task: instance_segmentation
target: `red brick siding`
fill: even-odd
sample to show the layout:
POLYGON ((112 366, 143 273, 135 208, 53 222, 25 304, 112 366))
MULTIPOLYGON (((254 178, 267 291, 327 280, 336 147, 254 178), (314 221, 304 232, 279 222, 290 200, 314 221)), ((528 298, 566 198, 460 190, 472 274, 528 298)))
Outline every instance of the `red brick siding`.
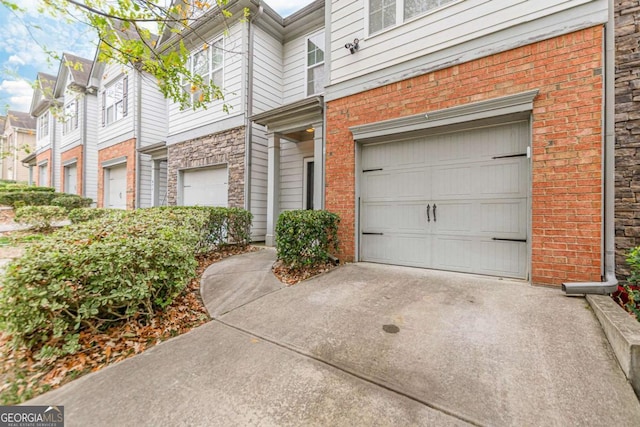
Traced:
POLYGON ((64 192, 65 186, 65 169, 64 165, 67 160, 77 159, 77 194, 82 196, 84 187, 83 178, 83 146, 80 145, 69 150, 61 153, 60 180, 60 191, 64 192))
POLYGON ((557 285, 564 281, 588 281, 601 279, 601 189, 602 75, 602 27, 598 26, 536 43, 329 102, 327 108, 326 208, 340 215, 341 256, 347 261, 355 258, 355 146, 349 127, 456 106, 536 89, 540 94, 534 99, 532 149, 532 257, 531 274, 533 283, 557 285))
POLYGON ((51 149, 47 149, 41 153, 36 156, 36 166, 34 169, 34 183, 39 186, 39 169, 38 165, 45 161, 46 161, 48 166, 47 171, 48 171, 48 175, 46 179, 46 186, 52 186, 53 182, 52 181, 52 161, 51 157, 52 153, 51 149))
POLYGON ((136 147, 136 140, 133 138, 98 151, 98 196, 97 207, 104 207, 104 169, 102 164, 107 161, 123 157, 127 157, 127 180, 126 201, 127 209, 135 209, 135 190, 136 186, 135 179, 136 147))

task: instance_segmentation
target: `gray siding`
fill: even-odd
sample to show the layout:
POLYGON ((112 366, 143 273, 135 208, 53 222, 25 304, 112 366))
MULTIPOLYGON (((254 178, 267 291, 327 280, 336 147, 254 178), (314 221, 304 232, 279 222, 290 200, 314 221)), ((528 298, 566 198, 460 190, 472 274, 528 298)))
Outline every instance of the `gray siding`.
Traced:
MULTIPOLYGON (((243 68, 243 54, 246 50, 242 44, 244 23, 236 23, 230 28, 224 38, 225 51, 224 60, 224 73, 223 92, 226 99, 212 102, 207 109, 199 109, 195 111, 192 109, 180 110, 180 105, 169 101, 168 110, 168 136, 175 135, 189 131, 189 139, 209 134, 206 130, 198 134, 197 129, 213 122, 222 121, 230 117, 244 114, 242 82, 243 68), (229 108, 229 113, 224 112, 222 107, 226 104, 229 108)), ((206 40, 217 40, 223 33, 219 32, 206 40)))
POLYGON ((139 172, 140 186, 140 193, 138 197, 139 207, 144 208, 153 207, 153 190, 152 183, 153 163, 151 155, 140 154, 139 172))
POLYGON ((134 129, 135 117, 134 100, 136 95, 135 90, 135 73, 128 69, 123 69, 123 66, 118 64, 107 64, 105 68, 98 93, 98 108, 97 123, 98 131, 99 149, 103 149, 113 145, 135 137, 134 129), (102 125, 102 94, 105 89, 118 79, 122 78, 124 75, 128 75, 127 84, 127 115, 119 120, 109 124, 102 125))
POLYGON ((607 0, 539 0, 535 1, 515 0, 469 0, 454 2, 432 12, 370 36, 366 32, 366 0, 333 0, 331 7, 331 57, 330 86, 327 90, 327 100, 334 99, 448 66, 507 50, 512 48, 606 22, 607 16, 607 0), (355 38, 360 38, 360 49, 353 55, 343 46, 355 38))
POLYGON ((52 159, 51 163, 54 164, 49 164, 49 168, 53 168, 52 171, 52 184, 56 191, 60 191, 62 190, 60 186, 61 184, 61 152, 62 130, 62 123, 55 119, 55 130, 54 128, 55 136, 54 142, 52 145, 52 159))
POLYGON ((83 166, 85 179, 84 184, 84 190, 85 196, 91 198, 96 204, 98 193, 98 97, 95 95, 87 95, 87 121, 83 122, 86 127, 85 158, 85 162, 83 166))
POLYGON ((297 143, 281 140, 281 147, 280 172, 280 207, 281 211, 298 209, 302 209, 303 205, 303 182, 304 158, 310 157, 314 157, 314 141, 308 141, 297 143))
POLYGON ((166 101, 163 96, 159 91, 152 77, 144 73, 136 73, 141 83, 141 100, 142 104, 141 113, 141 136, 140 147, 151 145, 166 140, 167 130, 167 124, 166 101))
POLYGON ((158 197, 158 206, 168 206, 167 195, 167 160, 159 162, 159 174, 158 197))
POLYGON ((287 42, 284 46, 283 69, 283 103, 286 104, 302 99, 306 98, 305 83, 306 59, 305 44, 306 46, 306 35, 287 42))
POLYGON ((266 234, 267 185, 267 140, 266 133, 263 127, 253 123, 253 131, 251 158, 251 180, 250 209, 253 215, 253 221, 251 233, 253 241, 263 241, 266 234))
POLYGON ((264 112, 282 105, 283 97, 283 45, 263 30, 254 26, 254 77, 253 81, 254 99, 254 105, 253 114, 264 112))

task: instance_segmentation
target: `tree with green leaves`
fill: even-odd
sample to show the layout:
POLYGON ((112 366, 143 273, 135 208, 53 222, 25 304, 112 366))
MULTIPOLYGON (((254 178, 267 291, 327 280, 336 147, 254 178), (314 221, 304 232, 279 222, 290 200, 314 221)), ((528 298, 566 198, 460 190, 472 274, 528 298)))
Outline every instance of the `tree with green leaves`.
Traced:
MULTIPOLYGON (((42 0, 38 11, 58 19, 64 19, 71 23, 80 22, 93 28, 98 36, 98 60, 107 63, 118 63, 145 73, 155 78, 159 89, 165 97, 180 104, 181 108, 205 108, 210 101, 223 98, 222 89, 191 70, 188 63, 190 53, 181 35, 188 33, 204 50, 209 48, 204 37, 199 37, 198 30, 203 22, 217 19, 225 22, 233 15, 227 8, 229 0, 123 0, 42 0), (199 97, 193 97, 191 93, 197 93, 199 97)), ((16 1, 0 0, 0 4, 16 14, 24 13, 24 9, 16 1)), ((242 20, 248 18, 248 9, 244 9, 242 20)), ((59 53, 48 52, 53 56, 59 53)))

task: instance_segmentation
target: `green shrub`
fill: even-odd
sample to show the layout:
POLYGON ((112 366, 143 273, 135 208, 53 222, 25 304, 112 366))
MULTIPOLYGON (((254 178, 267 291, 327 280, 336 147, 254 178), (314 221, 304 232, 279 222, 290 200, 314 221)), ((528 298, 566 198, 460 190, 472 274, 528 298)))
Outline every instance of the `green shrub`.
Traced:
POLYGON ((338 242, 337 233, 339 221, 338 215, 327 211, 309 210, 284 211, 279 217, 276 226, 276 239, 277 257, 286 265, 294 269, 312 266, 330 261, 331 252, 336 253, 338 249, 338 242))
POLYGON ((45 187, 33 186, 22 184, 8 184, 2 188, 2 191, 9 192, 55 192, 55 188, 49 187, 45 187))
POLYGON ((66 195, 59 196, 51 200, 51 205, 55 206, 59 206, 64 208, 68 211, 78 208, 86 208, 90 206, 94 201, 90 198, 85 198, 77 195, 65 194, 66 195))
POLYGON ((125 320, 134 316, 150 317, 154 312, 167 306, 195 274, 197 264, 194 253, 199 237, 196 231, 162 215, 132 211, 121 216, 116 220, 108 216, 64 228, 27 248, 24 255, 8 266, 0 292, 0 328, 13 337, 15 346, 25 346, 38 353, 39 358, 72 353, 78 349, 78 334, 83 329, 95 330, 111 322, 125 320))
POLYGON ((636 247, 630 251, 627 258, 627 262, 630 267, 630 274, 627 280, 628 283, 622 285, 621 294, 618 298, 621 300, 622 304, 627 311, 632 314, 640 321, 640 247, 636 247))
POLYGON ((66 209, 56 206, 27 206, 16 209, 14 221, 17 222, 28 225, 35 230, 46 230, 51 228, 53 222, 66 219, 67 215, 66 209))
MULTIPOLYGON (((39 206, 50 205, 52 200, 57 197, 56 193, 48 191, 0 191, 0 205, 8 205, 14 207, 14 208, 22 206, 39 206)), ((38 186, 33 188, 39 188, 38 186)))
POLYGON ((120 215, 124 215, 126 211, 117 209, 101 208, 88 208, 77 208, 73 209, 68 213, 68 217, 71 222, 75 224, 103 217, 109 215, 113 217, 120 215))

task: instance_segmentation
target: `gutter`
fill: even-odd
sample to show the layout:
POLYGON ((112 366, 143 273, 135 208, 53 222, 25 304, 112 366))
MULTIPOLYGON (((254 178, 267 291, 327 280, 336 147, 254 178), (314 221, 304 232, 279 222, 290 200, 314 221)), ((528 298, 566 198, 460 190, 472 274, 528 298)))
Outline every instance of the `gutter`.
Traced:
POLYGON ((87 123, 88 125, 87 114, 88 108, 87 106, 89 93, 85 90, 83 98, 83 107, 82 134, 83 132, 82 139, 83 143, 82 156, 82 196, 87 197, 86 190, 87 192, 87 153, 88 149, 87 132, 87 123))
POLYGON ((135 185, 134 204, 134 208, 140 208, 141 188, 140 178, 141 156, 140 152, 141 142, 141 112, 142 98, 141 100, 142 92, 141 84, 142 78, 142 71, 135 69, 134 75, 136 78, 136 90, 135 117, 134 125, 135 129, 135 157, 134 161, 135 175, 135 185))
POLYGON ((618 281, 615 274, 615 147, 615 61, 614 0, 609 0, 608 10, 609 14, 608 21, 605 27, 605 58, 604 83, 605 101, 603 107, 603 113, 605 121, 603 144, 604 157, 603 161, 604 165, 603 183, 604 197, 603 227, 604 241, 604 282, 562 283, 562 289, 567 295, 588 294, 600 294, 605 295, 615 292, 618 287, 618 281))
POLYGON ((252 143, 253 133, 251 116, 253 112, 253 106, 254 96, 253 87, 254 65, 254 33, 253 24, 259 20, 263 13, 264 9, 260 1, 258 1, 258 11, 255 17, 249 20, 247 24, 248 34, 247 63, 246 90, 245 133, 245 155, 244 164, 245 172, 244 201, 245 209, 251 211, 251 193, 252 171, 252 143))

